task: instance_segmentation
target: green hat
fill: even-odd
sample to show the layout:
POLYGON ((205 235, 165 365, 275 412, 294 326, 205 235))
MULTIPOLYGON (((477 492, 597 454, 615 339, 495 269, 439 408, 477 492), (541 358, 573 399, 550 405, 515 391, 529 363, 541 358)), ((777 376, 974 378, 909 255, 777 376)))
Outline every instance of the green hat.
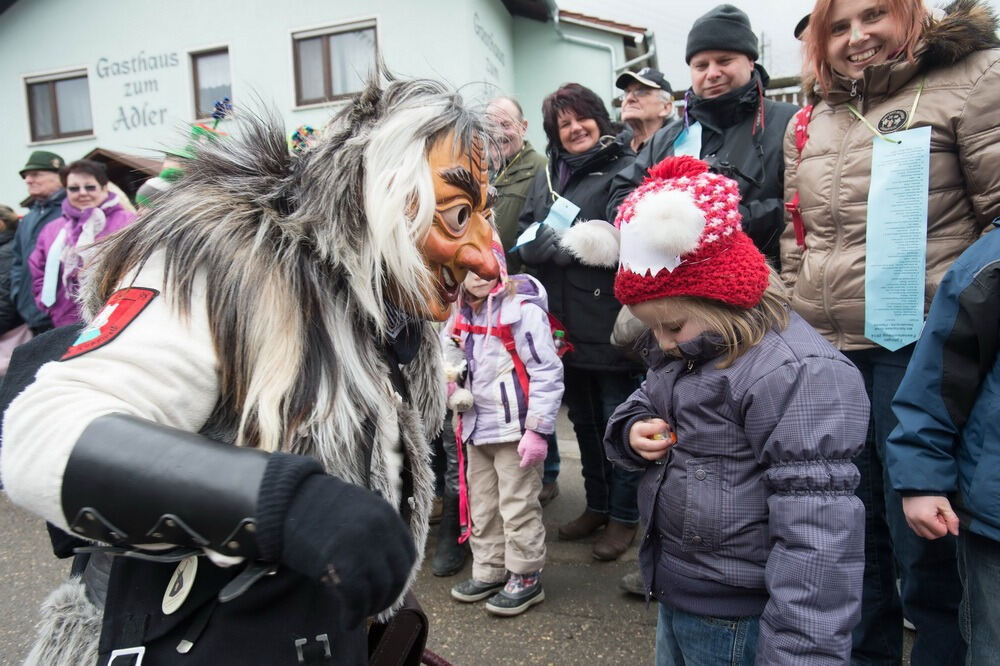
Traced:
POLYGON ((170 149, 163 151, 168 155, 185 159, 193 159, 198 146, 222 137, 229 136, 224 132, 220 131, 203 123, 193 123, 190 127, 190 139, 187 145, 178 149, 170 149))
POLYGON ((18 174, 23 178, 25 172, 34 170, 43 171, 53 171, 57 172, 66 165, 62 157, 54 153, 46 151, 34 151, 30 156, 27 162, 18 174))

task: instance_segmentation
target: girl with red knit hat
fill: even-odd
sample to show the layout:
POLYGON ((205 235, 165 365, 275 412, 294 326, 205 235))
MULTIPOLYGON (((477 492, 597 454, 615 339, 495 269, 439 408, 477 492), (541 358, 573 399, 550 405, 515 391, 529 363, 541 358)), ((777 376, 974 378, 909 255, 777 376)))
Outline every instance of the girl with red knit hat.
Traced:
POLYGON ((648 597, 659 601, 656 664, 712 663, 827 664, 849 662, 852 629, 859 616, 864 554, 864 508, 853 492, 860 476, 851 459, 864 446, 869 406, 860 372, 789 308, 779 280, 741 227, 738 185, 691 157, 664 159, 624 202, 615 221, 621 244, 614 294, 651 330, 637 342, 649 368, 645 382, 611 417, 605 439, 606 453, 615 464, 643 472, 638 501, 646 529, 640 548, 640 565, 648 597))

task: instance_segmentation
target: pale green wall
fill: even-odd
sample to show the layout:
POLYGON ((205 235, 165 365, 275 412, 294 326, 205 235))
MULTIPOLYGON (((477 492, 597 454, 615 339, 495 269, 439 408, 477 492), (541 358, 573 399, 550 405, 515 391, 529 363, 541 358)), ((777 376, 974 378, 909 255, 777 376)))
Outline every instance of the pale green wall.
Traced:
MULTIPOLYGON (((616 92, 613 85, 611 55, 607 49, 580 45, 563 40, 554 30, 552 23, 544 24, 515 16, 514 21, 514 35, 516 96, 522 105, 529 123, 528 138, 539 151, 543 151, 546 143, 541 120, 541 104, 544 98, 564 83, 575 82, 590 88, 600 96, 613 117, 611 101, 616 92)), ((562 28, 565 33, 610 45, 615 53, 615 66, 624 63, 623 40, 620 36, 563 23, 562 28)))
POLYGON ((71 0, 20 0, 0 16, 0 88, 6 92, 0 115, 0 201, 15 206, 26 194, 17 173, 32 150, 45 147, 73 161, 97 146, 156 158, 158 149, 182 144, 184 127, 194 118, 189 52, 219 46, 229 47, 234 103, 252 105, 257 98, 278 111, 290 132, 303 122, 320 128, 337 108, 330 105, 306 109, 295 109, 291 40, 291 32, 360 19, 376 18, 378 42, 388 66, 400 76, 432 77, 461 88, 466 95, 480 101, 500 90, 512 89, 515 74, 511 19, 499 0, 338 0, 293 0, 286 2, 259 0, 174 1, 170 3, 108 1, 96 6, 71 0), (31 145, 23 75, 82 66, 88 68, 94 138, 31 145), (138 75, 99 76, 97 69, 101 57, 114 61, 130 60, 140 54, 150 56, 175 54, 176 65, 138 75), (133 107, 157 123, 128 128, 118 121, 123 110, 128 121, 133 115, 133 107), (127 83, 156 90, 127 97, 127 83))

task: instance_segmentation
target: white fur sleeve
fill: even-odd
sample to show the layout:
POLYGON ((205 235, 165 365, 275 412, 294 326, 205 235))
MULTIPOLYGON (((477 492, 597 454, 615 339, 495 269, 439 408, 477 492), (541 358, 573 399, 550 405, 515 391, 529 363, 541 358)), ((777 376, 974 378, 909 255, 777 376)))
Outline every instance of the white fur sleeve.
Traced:
MULTIPOLYGON (((162 287, 162 262, 151 260, 128 286, 152 288, 160 292, 133 321, 105 345, 68 360, 48 363, 39 370, 35 382, 17 397, 6 412, 0 469, 6 489, 13 501, 62 528, 67 529, 61 506, 61 484, 68 458, 84 429, 97 417, 111 413, 125 413, 189 431, 198 431, 210 415, 218 394, 216 358, 208 326, 203 283, 196 283, 189 317, 183 318, 173 309, 162 287)), ((141 446, 142 442, 122 442, 123 446, 141 446)))

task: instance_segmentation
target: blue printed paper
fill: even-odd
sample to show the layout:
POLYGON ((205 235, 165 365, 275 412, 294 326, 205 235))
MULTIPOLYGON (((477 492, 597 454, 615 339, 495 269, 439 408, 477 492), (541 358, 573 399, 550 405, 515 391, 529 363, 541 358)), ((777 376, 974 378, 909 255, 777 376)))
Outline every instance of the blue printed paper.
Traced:
POLYGON ((896 143, 891 143, 880 137, 874 137, 871 171, 871 183, 868 200, 865 275, 865 337, 893 352, 916 340, 921 332, 924 313, 928 182, 931 128, 927 126, 898 132, 889 135, 896 143))
POLYGON ((675 140, 673 147, 675 157, 685 155, 700 159, 702 140, 702 127, 699 122, 694 122, 680 133, 675 140))
POLYGON ((541 223, 537 222, 534 222, 526 228, 524 232, 522 232, 516 240, 515 245, 508 251, 512 251, 535 240, 539 228, 541 223))
POLYGON ((575 220, 580 210, 579 206, 561 196, 556 196, 556 199, 552 205, 546 218, 542 223, 550 225, 557 231, 564 231, 570 228, 575 220))

